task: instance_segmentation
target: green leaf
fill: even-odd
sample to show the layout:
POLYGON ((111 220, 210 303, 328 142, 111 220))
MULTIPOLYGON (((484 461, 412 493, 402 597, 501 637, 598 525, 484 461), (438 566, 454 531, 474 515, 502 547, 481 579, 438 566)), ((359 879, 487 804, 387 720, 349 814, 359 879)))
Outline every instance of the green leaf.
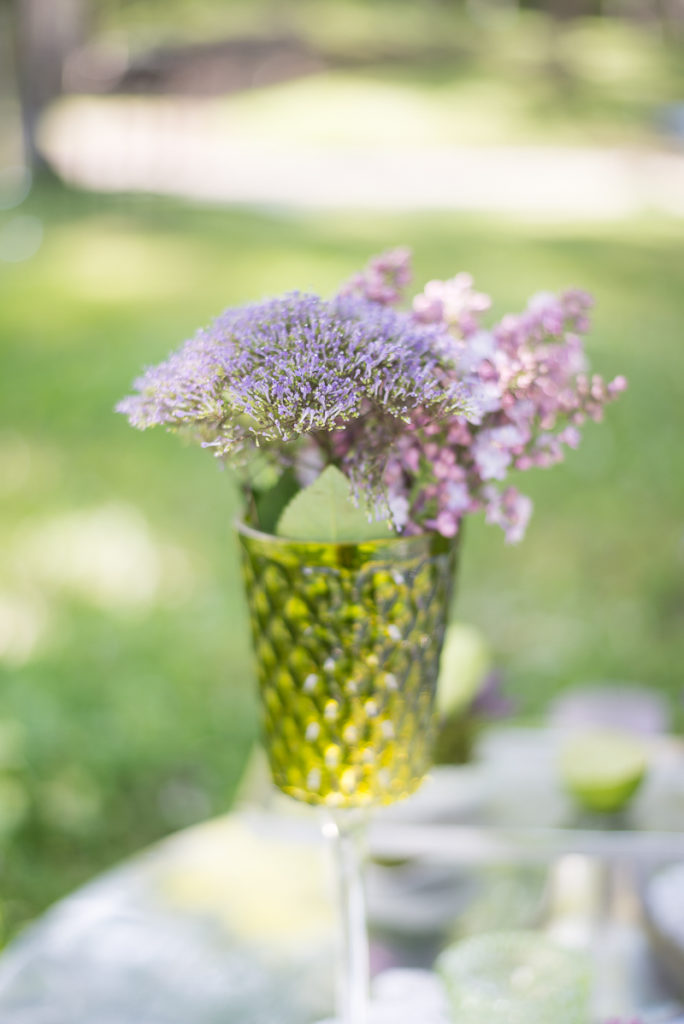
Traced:
POLYGON ((370 540, 386 538, 391 535, 388 520, 369 522, 365 512, 353 504, 349 481, 340 470, 333 466, 328 466, 313 483, 299 492, 284 509, 276 528, 276 535, 295 540, 338 543, 350 542, 357 543, 370 540))

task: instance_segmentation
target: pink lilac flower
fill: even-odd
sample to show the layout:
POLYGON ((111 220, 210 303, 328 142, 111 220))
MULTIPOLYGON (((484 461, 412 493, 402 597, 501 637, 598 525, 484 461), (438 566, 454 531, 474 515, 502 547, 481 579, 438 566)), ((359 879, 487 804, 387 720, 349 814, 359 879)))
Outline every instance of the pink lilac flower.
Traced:
POLYGON ((513 459, 513 455, 523 448, 527 435, 521 428, 511 423, 482 430, 477 436, 471 448, 471 454, 480 477, 483 481, 495 479, 504 480, 513 459))
MULTIPOLYGON (((398 448, 403 463, 405 492, 409 498, 409 516, 404 530, 418 530, 422 524, 452 537, 464 515, 482 509, 488 522, 501 526, 509 543, 521 540, 532 510, 531 501, 511 486, 500 492, 492 482, 505 480, 512 469, 547 468, 563 460, 565 449, 579 446, 581 424, 587 419, 600 419, 604 405, 627 387, 622 376, 606 385, 598 375, 590 375, 580 334, 588 329, 591 297, 577 289, 558 296, 548 293, 536 294, 521 315, 507 315, 490 330, 484 330, 477 317, 488 304, 467 275, 459 275, 447 282, 432 282, 414 302, 414 316, 424 322, 443 323, 453 339, 454 366, 480 410, 468 422, 458 414, 445 424, 425 421, 420 415, 413 417, 411 442, 398 448), (470 500, 460 504, 452 502, 453 474, 444 471, 446 451, 453 455, 452 465, 459 469, 470 500), (469 318, 464 324, 457 302, 457 297, 476 296, 466 307, 469 318)), ((398 494, 400 477, 394 469, 393 490, 398 494)))
POLYGON ((340 295, 358 295, 370 301, 385 305, 393 305, 401 299, 405 289, 412 279, 411 256, 410 250, 404 247, 399 247, 380 254, 372 259, 364 270, 353 277, 340 291, 340 295))
POLYGON ((427 283, 423 292, 413 299, 413 312, 416 319, 425 323, 444 323, 463 336, 473 333, 479 327, 479 315, 491 307, 490 296, 474 291, 472 275, 465 273, 459 273, 452 279, 445 281, 434 280, 427 283))
POLYGON ((492 487, 483 489, 483 496, 485 503, 485 516, 486 522, 500 526, 504 531, 507 543, 519 543, 524 536, 533 508, 532 500, 527 496, 520 493, 513 487, 508 487, 502 492, 492 487))

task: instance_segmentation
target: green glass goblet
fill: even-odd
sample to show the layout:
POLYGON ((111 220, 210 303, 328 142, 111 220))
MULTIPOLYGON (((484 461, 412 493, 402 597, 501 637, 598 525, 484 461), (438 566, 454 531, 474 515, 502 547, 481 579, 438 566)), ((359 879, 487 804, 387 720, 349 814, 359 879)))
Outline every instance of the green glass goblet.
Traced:
POLYGON ((456 559, 456 544, 435 534, 352 543, 301 542, 268 535, 239 522, 238 529, 257 666, 264 741, 274 784, 288 796, 326 809, 324 831, 335 843, 344 935, 339 992, 339 1015, 344 1024, 363 1024, 368 974, 359 845, 363 810, 404 798, 419 786, 430 766, 434 733, 434 697, 456 559))

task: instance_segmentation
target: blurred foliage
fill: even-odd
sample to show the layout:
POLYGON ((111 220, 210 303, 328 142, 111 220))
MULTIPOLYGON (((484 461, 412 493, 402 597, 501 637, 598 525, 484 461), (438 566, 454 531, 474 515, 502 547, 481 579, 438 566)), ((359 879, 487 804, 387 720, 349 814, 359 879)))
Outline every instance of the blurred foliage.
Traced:
MULTIPOLYGON (((220 35, 286 33, 317 41, 332 48, 349 49, 360 45, 360 54, 377 45, 435 45, 440 48, 467 49, 480 34, 504 24, 510 29, 524 19, 553 17, 566 24, 589 19, 624 22, 661 35, 663 23, 667 22, 669 8, 656 0, 610 3, 603 0, 430 0, 417 4, 412 0, 192 0, 96 0, 89 8, 91 16, 104 30, 124 29, 138 42, 216 38, 220 35)), ((676 19, 676 9, 669 14, 676 19)))

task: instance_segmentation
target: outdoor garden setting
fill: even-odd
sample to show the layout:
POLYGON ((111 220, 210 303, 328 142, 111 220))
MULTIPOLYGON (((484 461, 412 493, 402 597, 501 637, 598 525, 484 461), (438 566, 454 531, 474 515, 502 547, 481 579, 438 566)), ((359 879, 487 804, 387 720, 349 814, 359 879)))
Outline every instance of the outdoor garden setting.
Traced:
MULTIPOLYGON (((154 1024, 269 1021, 298 1024, 331 1017, 332 901, 312 803, 327 807, 343 870, 355 871, 344 811, 386 802, 367 834, 371 969, 419 967, 411 1013, 472 1024, 500 1018, 446 1009, 427 972, 443 947, 470 935, 544 932, 544 946, 514 951, 529 966, 548 957, 547 935, 566 940, 568 920, 612 911, 632 928, 666 950, 638 1005, 611 990, 591 1024, 682 1021, 684 937, 657 917, 658 905, 684 907, 684 472, 681 319, 684 312, 684 14, 676 2, 629 6, 471 2, 158 2, 46 3, 0 4, 0 410, 0 946, 0 1020, 22 1024, 45 1005, 47 1024, 132 1021, 125 999, 142 999, 154 1024), (93 878, 103 905, 123 892, 110 953, 139 941, 146 954, 98 1000, 98 967, 110 957, 104 938, 95 958, 71 903, 93 878), (184 912, 219 929, 187 946, 196 981, 163 994, 186 955, 180 937, 170 954, 159 939, 184 912), (439 608, 406 588, 426 558, 439 608), (141 892, 165 907, 132 939, 141 892), (425 678, 437 675, 443 636, 436 746, 425 678), (390 586, 386 628, 363 601, 390 586), (278 787, 297 800, 273 799, 260 735, 278 787), (372 583, 321 583, 355 568, 372 583), (351 551, 305 564, 303 548, 351 551), (413 798, 392 803, 416 787, 435 757, 441 763, 413 798), (136 857, 173 833, 162 859, 136 857), (247 967, 237 941, 269 955, 247 967), (381 668, 398 697, 370 689, 381 668), (369 722, 358 718, 351 678, 361 689, 369 722), (390 868, 412 863, 425 871, 419 882, 390 868), (311 711, 306 696, 325 676, 328 685, 311 711), (567 737, 590 744, 561 760, 567 737), (408 700, 412 664, 419 709, 408 700), (349 623, 369 621, 361 642, 349 623), (240 541, 233 523, 248 512, 240 541)), ((502 1020, 588 1024, 582 967, 564 955, 582 944, 574 931, 558 955, 558 989, 533 1018, 511 1004, 502 1020)), ((336 1013, 345 1024, 367 1024, 357 917, 350 913, 336 1013)), ((467 1008, 474 968, 451 949, 438 960, 452 1007, 467 1008)))

